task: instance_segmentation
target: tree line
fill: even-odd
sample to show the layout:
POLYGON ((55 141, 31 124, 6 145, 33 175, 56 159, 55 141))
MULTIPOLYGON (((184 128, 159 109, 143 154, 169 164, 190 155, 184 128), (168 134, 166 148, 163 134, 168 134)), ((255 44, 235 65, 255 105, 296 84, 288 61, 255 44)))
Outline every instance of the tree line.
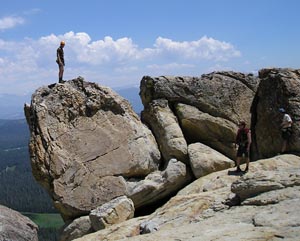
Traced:
MULTIPOLYGON (((57 210, 53 207, 53 203, 47 192, 37 183, 32 174, 28 148, 29 136, 29 130, 25 119, 23 120, 0 120, 0 204, 20 212, 43 213, 57 213, 57 210)), ((59 230, 57 228, 47 227, 49 228, 40 227, 38 233, 40 241, 54 241, 58 240, 58 234, 59 230)))

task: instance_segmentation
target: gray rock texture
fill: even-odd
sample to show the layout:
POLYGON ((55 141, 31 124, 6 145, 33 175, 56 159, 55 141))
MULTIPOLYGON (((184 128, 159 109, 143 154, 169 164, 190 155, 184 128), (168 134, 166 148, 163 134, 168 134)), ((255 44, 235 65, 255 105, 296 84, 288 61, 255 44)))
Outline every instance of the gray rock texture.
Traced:
POLYGON ((142 101, 145 107, 155 99, 166 99, 171 103, 182 103, 197 107, 198 109, 215 117, 221 117, 236 123, 240 120, 244 120, 250 123, 250 109, 253 97, 254 97, 259 80, 258 78, 252 75, 246 75, 242 73, 230 72, 212 72, 214 73, 202 75, 201 77, 181 77, 163 76, 154 78, 147 76, 144 77, 141 82, 141 89, 140 93, 142 101))
POLYGON ((60 236, 60 241, 70 241, 88 234, 91 233, 95 232, 95 231, 92 227, 92 225, 89 216, 83 216, 74 220, 70 223, 64 224, 66 225, 62 228, 60 236))
POLYGON ((32 168, 35 177, 47 190, 51 195, 57 208, 68 223, 75 219, 73 223, 66 227, 65 234, 72 233, 81 240, 221 240, 298 240, 300 235, 299 218, 300 125, 300 99, 299 70, 287 69, 261 69, 258 76, 228 71, 205 74, 199 77, 178 77, 168 76, 154 77, 146 76, 141 80, 140 94, 144 107, 140 119, 133 111, 128 102, 108 88, 87 82, 80 78, 38 89, 33 95, 31 105, 25 107, 25 114, 31 131, 30 148, 32 168), (90 232, 92 224, 86 222, 86 217, 82 222, 83 228, 80 227, 79 217, 90 215, 99 221, 103 217, 95 210, 103 205, 108 205, 120 195, 133 200, 134 210, 150 209, 164 201, 170 200, 148 216, 131 218, 133 213, 119 223, 116 212, 108 212, 104 219, 115 221, 94 225, 94 229, 104 229, 80 238, 86 232, 90 232), (241 120, 245 120, 252 133, 251 160, 249 173, 235 172, 233 168, 236 152, 234 146, 237 130, 237 123, 241 120), (289 155, 277 155, 281 148, 281 135, 279 126, 282 118, 277 111, 281 107, 285 108, 294 120, 292 137, 288 147, 289 155))
POLYGON ((254 146, 256 149, 256 159, 270 157, 275 155, 280 152, 282 143, 280 126, 283 116, 278 112, 279 108, 285 108, 287 112, 292 118, 294 122, 292 127, 293 131, 288 147, 288 151, 291 153, 300 153, 300 93, 300 70, 279 68, 273 69, 263 69, 259 71, 259 76, 261 80, 253 103, 252 114, 254 141, 254 146))
POLYGON ((149 125, 154 134, 157 141, 159 145, 163 158, 168 161, 172 158, 175 158, 180 161, 187 163, 187 143, 185 139, 176 117, 169 107, 168 105, 168 101, 164 99, 158 99, 160 100, 155 100, 148 105, 142 113, 142 120, 149 125))
POLYGON ((211 173, 214 172, 222 170, 227 169, 234 166, 234 162, 230 159, 220 153, 209 147, 201 143, 193 143, 195 144, 190 144, 188 147, 188 152, 191 166, 193 173, 194 174, 196 178, 202 177, 211 173))
POLYGON ((160 163, 160 153, 152 133, 143 125, 138 117, 133 111, 129 103, 111 90, 93 83, 86 82, 81 77, 62 84, 57 84, 50 87, 40 87, 32 96, 31 106, 26 108, 26 114, 31 133, 30 146, 31 159, 33 174, 38 182, 44 186, 54 199, 56 208, 60 211, 65 220, 88 214, 93 209, 121 195, 126 195, 126 183, 125 178, 146 176, 153 171, 157 171, 160 163))
POLYGON ((133 219, 101 231, 88 235, 76 241, 97 240, 137 240, 142 241, 147 240, 185 240, 192 241, 201 240, 205 241, 212 240, 236 240, 240 241, 249 240, 291 240, 295 241, 299 239, 300 232, 299 175, 295 175, 300 171, 300 157, 292 155, 284 155, 251 163, 250 172, 246 174, 238 174, 229 169, 212 173, 198 179, 183 189, 163 206, 150 215, 142 218, 133 219), (253 183, 250 188, 250 195, 241 194, 240 190, 247 186, 249 182, 253 183), (293 170, 289 178, 286 174, 293 170), (253 186, 257 182, 257 189, 253 186), (149 223, 149 229, 145 228, 149 223), (263 177, 267 177, 265 181, 263 177))
POLYGON ((135 211, 133 202, 125 196, 121 196, 114 199, 91 211, 89 215, 93 229, 97 231, 118 223, 125 221, 134 217, 134 211, 135 211))
POLYGON ((179 120, 181 128, 185 135, 189 143, 201 142, 220 152, 230 158, 235 160, 236 152, 233 147, 237 130, 237 125, 230 121, 224 118, 211 116, 210 114, 202 112, 193 106, 182 104, 177 104, 175 108, 176 108, 176 114, 179 120))
POLYGON ((192 180, 192 175, 191 173, 185 164, 173 158, 169 161, 165 170, 161 171, 155 171, 148 175, 145 179, 138 181, 127 182, 128 195, 134 202, 136 208, 137 208, 155 203, 158 200, 165 198, 179 190, 187 184, 192 180))
POLYGON ((18 212, 4 206, 0 205, 0 241, 38 241, 38 226, 29 219, 18 212))

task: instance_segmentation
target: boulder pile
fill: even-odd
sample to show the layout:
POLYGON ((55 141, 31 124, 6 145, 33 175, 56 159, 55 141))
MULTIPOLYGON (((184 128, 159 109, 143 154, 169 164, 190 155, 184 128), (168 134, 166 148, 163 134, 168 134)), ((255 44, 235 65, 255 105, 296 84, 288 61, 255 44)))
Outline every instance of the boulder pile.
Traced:
POLYGON ((191 232, 196 241, 200 236, 207 240, 221 239, 221 235, 232 237, 241 237, 237 230, 249 233, 248 239, 283 237, 293 238, 298 233, 300 220, 296 217, 299 207, 296 203, 299 198, 296 193, 299 185, 299 161, 300 145, 300 125, 296 120, 300 115, 300 71, 289 69, 264 69, 259 72, 259 76, 233 72, 215 72, 197 77, 178 77, 168 76, 154 77, 146 76, 141 80, 140 94, 144 107, 140 118, 132 109, 129 103, 110 89, 85 80, 81 77, 59 84, 41 87, 33 94, 30 106, 25 106, 25 114, 30 128, 31 136, 29 144, 33 174, 38 182, 42 184, 50 194, 56 206, 66 223, 60 240, 67 241, 87 235, 83 240, 116 240, 132 236, 131 240, 172 240, 175 236, 183 240, 192 240, 191 232), (236 152, 234 145, 238 121, 245 120, 252 131, 253 144, 251 150, 252 161, 249 173, 244 176, 233 172, 236 152), (293 155, 285 155, 274 157, 280 150, 281 140, 279 127, 282 117, 277 114, 280 107, 284 107, 292 116, 294 120, 292 138, 288 148, 293 155), (283 224, 273 213, 277 210, 277 215, 283 215, 283 208, 294 209, 291 221, 286 221, 286 230, 276 228, 283 224), (166 204, 148 216, 133 218, 135 213, 155 206, 171 198, 166 204), (239 223, 232 231, 232 222, 239 223), (215 223, 220 223, 220 229, 215 229, 215 223), (273 223, 266 225, 269 218, 273 223), (288 194, 283 194, 283 190, 287 190, 288 194), (202 230, 211 230, 205 234, 202 230))

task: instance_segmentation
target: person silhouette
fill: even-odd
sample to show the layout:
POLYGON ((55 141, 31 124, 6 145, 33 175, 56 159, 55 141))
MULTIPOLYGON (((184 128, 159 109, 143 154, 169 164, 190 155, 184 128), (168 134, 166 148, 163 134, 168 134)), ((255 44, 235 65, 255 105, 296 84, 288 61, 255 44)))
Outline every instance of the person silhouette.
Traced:
POLYGON ((64 56, 64 51, 63 49, 65 45, 65 43, 66 42, 62 41, 61 40, 59 48, 57 50, 57 59, 56 61, 59 67, 59 83, 63 83, 66 81, 63 81, 63 76, 65 63, 64 56))

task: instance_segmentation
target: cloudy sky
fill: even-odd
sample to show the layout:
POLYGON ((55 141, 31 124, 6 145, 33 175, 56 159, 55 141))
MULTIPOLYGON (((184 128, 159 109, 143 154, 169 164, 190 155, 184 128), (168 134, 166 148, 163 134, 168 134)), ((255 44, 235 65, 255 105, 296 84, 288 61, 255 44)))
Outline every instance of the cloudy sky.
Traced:
POLYGON ((66 0, 62 1, 50 0, 11 0, 1 3, 0 14, 0 94, 30 94, 37 88, 57 81, 58 69, 55 61, 57 48, 61 40, 66 41, 65 52, 66 64, 64 78, 68 80, 80 76, 90 81, 114 88, 119 87, 139 86, 141 78, 145 75, 157 76, 164 75, 185 75, 196 76, 218 70, 229 70, 245 72, 254 72, 265 67, 283 67, 300 68, 300 1, 296 0, 153 0, 66 0))

